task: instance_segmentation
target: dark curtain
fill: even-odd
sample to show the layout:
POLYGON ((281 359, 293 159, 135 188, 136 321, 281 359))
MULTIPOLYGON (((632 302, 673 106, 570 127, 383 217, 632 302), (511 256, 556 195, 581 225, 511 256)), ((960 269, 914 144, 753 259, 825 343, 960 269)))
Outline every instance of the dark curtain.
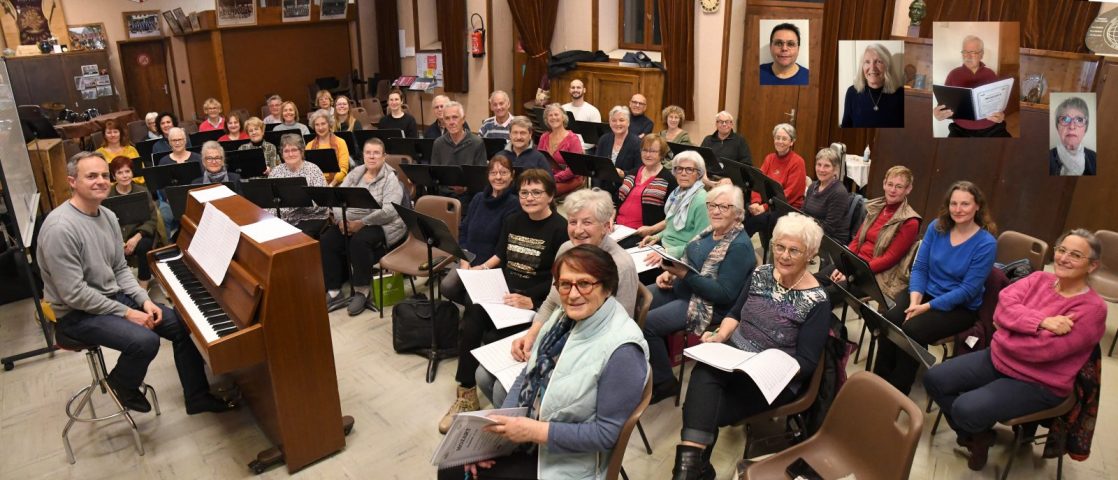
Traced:
POLYGON ((436 0, 437 26, 440 41, 442 45, 443 67, 443 88, 445 92, 468 93, 468 81, 466 64, 468 55, 466 44, 468 33, 466 15, 466 2, 462 0, 436 0))
MULTIPOLYGON (((891 37, 895 0, 829 0, 825 3, 822 36, 822 52, 838 52, 838 39, 887 39, 891 37)), ((834 87, 838 80, 838 60, 836 55, 821 55, 819 85, 832 87, 819 89, 819 106, 817 134, 817 144, 828 145, 833 142, 844 142, 850 152, 861 152, 866 145, 872 143, 876 129, 847 129, 839 128, 838 93, 834 87)))
POLYGON ((376 9, 377 26, 376 30, 378 51, 378 72, 381 77, 392 80, 401 75, 400 47, 398 33, 399 28, 397 4, 397 0, 379 0, 373 5, 376 9))
POLYGON ((662 34, 662 59, 666 69, 666 84, 664 96, 664 105, 677 105, 687 112, 694 112, 693 92, 694 88, 694 7, 693 0, 660 0, 660 26, 662 34))
POLYGON ((926 0, 928 14, 921 26, 921 38, 931 38, 932 22, 939 21, 996 21, 1019 22, 1021 27, 1022 47, 1050 50, 1089 53, 1084 42, 1086 32, 1099 11, 1100 3, 1081 0, 926 0))
POLYGON ((515 105, 521 105, 535 98, 536 88, 544 85, 550 53, 550 47, 555 25, 559 0, 508 0, 514 24, 520 37, 522 46, 527 54, 528 58, 521 84, 517 86, 515 105))

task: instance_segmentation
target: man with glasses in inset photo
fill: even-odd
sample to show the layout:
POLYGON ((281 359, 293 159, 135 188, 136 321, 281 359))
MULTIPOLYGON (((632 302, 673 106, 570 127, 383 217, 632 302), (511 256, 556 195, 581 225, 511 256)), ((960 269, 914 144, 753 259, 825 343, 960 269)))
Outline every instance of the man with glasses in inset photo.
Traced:
POLYGON ((770 34, 770 40, 769 47, 773 62, 760 65, 760 85, 807 85, 809 81, 809 70, 797 63, 801 42, 799 27, 791 23, 780 23, 773 28, 770 34))
POLYGON ((1055 121, 1055 126, 1057 134, 1057 145, 1050 150, 1049 167, 1049 174, 1074 176, 1081 175, 1095 175, 1097 166, 1096 152, 1085 147, 1084 140, 1088 133, 1089 119, 1089 108, 1087 102, 1079 97, 1068 97, 1059 104, 1056 110, 1055 121))
MULTIPOLYGON (((978 36, 969 35, 964 38, 961 53, 964 64, 950 71, 944 83, 947 86, 969 88, 974 88, 1000 80, 995 72, 982 62, 984 51, 984 43, 978 36)), ((978 120, 954 119, 952 123, 948 125, 949 131, 948 137, 1011 137, 1005 126, 1005 111, 995 113, 983 119, 978 120)), ((950 119, 955 113, 943 105, 937 105, 933 111, 934 117, 940 121, 950 119)))

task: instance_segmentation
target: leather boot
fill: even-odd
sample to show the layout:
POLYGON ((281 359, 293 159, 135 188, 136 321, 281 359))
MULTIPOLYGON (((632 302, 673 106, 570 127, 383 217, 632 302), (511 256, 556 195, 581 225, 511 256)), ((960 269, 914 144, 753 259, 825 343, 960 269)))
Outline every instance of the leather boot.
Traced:
POLYGON ((973 471, 981 471, 987 463, 988 451, 996 439, 996 434, 991 430, 973 434, 966 446, 970 452, 968 463, 968 467, 973 471))
POLYGON ((455 402, 439 421, 438 429, 441 434, 446 434, 452 424, 455 417, 458 413, 475 411, 480 410, 480 406, 476 387, 463 387, 459 386, 457 389, 457 396, 455 402))
POLYGON ((683 445, 678 445, 677 447, 675 463, 672 472, 673 476, 673 480, 699 480, 703 478, 704 463, 702 459, 703 449, 698 447, 683 445))

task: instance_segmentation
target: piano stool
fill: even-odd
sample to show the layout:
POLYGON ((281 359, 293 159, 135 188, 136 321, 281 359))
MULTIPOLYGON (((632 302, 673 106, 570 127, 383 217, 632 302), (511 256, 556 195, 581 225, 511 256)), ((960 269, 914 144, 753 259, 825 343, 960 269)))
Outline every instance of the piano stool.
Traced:
MULTIPOLYGON (((78 352, 84 351, 91 376, 91 383, 75 393, 67 403, 65 409, 69 420, 62 432, 63 441, 70 464, 74 464, 76 460, 67 434, 75 422, 93 423, 123 418, 129 424, 138 455, 144 455, 144 450, 137 426, 129 411, 124 408, 107 382, 107 370, 100 346, 84 344, 56 332, 56 344, 61 349, 78 352), (111 399, 116 408, 113 412, 99 417, 92 402, 92 396, 97 388, 111 399), (89 417, 80 417, 87 406, 89 410, 89 417), (77 400, 77 409, 73 407, 77 400)), ((144 383, 142 387, 145 396, 149 395, 156 415, 161 414, 155 389, 144 383)))

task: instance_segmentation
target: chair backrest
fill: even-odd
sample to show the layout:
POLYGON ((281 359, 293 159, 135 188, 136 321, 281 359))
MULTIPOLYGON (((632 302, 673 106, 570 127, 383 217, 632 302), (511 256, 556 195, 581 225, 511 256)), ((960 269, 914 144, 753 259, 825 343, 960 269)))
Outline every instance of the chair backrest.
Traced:
POLYGON ((820 429, 812 439, 817 447, 830 451, 832 456, 840 456, 849 464, 857 478, 908 478, 921 433, 924 419, 923 411, 910 399, 877 375, 867 372, 858 372, 850 377, 840 390, 820 429))
POLYGON ((374 97, 375 98, 364 98, 359 101, 361 107, 365 109, 370 119, 371 123, 379 123, 384 115, 384 109, 379 99, 374 97))
POLYGON ((194 120, 189 119, 181 120, 179 125, 185 132, 188 135, 198 132, 198 122, 194 120))
MULTIPOLYGON (((859 194, 853 194, 846 215, 849 227, 848 231, 851 236, 857 235, 859 229, 866 216, 865 201, 865 197, 859 194)), ((850 238, 844 239, 837 239, 848 244, 850 238)))
POLYGON ((996 310, 1000 293, 1010 282, 1005 273, 999 268, 993 267, 985 282, 982 303, 978 312, 978 319, 972 327, 954 336, 955 356, 970 352, 984 349, 988 347, 995 329, 993 317, 996 310), (971 335, 979 339, 973 346, 968 346, 966 341, 971 335))
POLYGON ((100 148, 104 141, 104 131, 96 131, 90 134, 90 143, 93 149, 100 148))
POLYGON ((620 472, 626 448, 632 432, 640 418, 649 405, 652 393, 652 377, 650 371, 643 392, 641 401, 633 412, 624 424, 622 429, 614 446, 610 459, 605 478, 608 480, 616 480, 620 472))
POLYGON ((78 141, 74 139, 66 139, 62 141, 65 158, 68 159, 74 155, 82 151, 82 147, 78 141))
POLYGON ((1047 242, 1031 236, 1015 231, 1004 231, 997 237, 996 252, 996 259, 998 263, 1006 264, 1021 259, 1028 259, 1033 272, 1043 270, 1048 248, 1047 242))
POLYGON ((459 224, 461 217, 461 204, 459 200, 455 198, 431 195, 427 195, 418 199, 415 204, 415 210, 423 214, 433 217, 442 221, 447 225, 452 235, 457 238, 459 234, 459 224))
POLYGON ((140 119, 128 123, 126 128, 130 139, 133 143, 145 140, 147 137, 148 131, 146 125, 146 120, 140 119))
POLYGON ((385 156, 386 161, 395 171, 398 177, 401 181, 410 200, 415 198, 415 187, 406 174, 400 167, 401 163, 412 164, 415 162, 410 155, 390 154, 385 156))
POLYGON ((1118 232, 1107 230, 1099 230, 1095 232, 1104 254, 1100 261, 1100 265, 1091 277, 1091 285, 1101 297, 1110 302, 1118 302, 1118 232))
POLYGON ((638 284, 638 289, 636 297, 636 302, 634 310, 634 319, 643 330, 647 317, 647 315, 651 308, 652 298, 652 294, 646 286, 638 284))

